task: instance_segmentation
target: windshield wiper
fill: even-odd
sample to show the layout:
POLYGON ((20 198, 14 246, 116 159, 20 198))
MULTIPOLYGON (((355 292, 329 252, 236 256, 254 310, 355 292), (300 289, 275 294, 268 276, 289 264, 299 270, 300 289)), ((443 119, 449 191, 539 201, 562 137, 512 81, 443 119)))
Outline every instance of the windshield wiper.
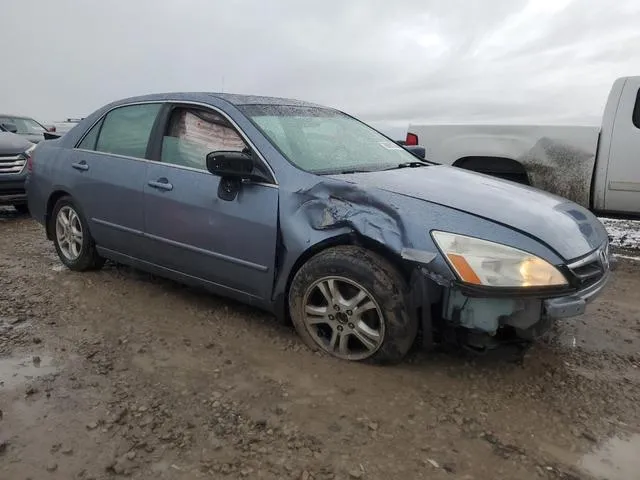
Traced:
POLYGON ((380 169, 374 168, 345 168, 347 169, 337 171, 337 174, 341 174, 368 173, 405 168, 415 168, 425 166, 429 166, 431 163, 416 161, 412 161, 399 164, 389 168, 380 169))
POLYGON ((346 170, 341 170, 340 169, 339 174, 344 174, 363 173, 371 173, 372 171, 373 170, 361 169, 344 169, 346 170))
POLYGON ((410 162, 401 163, 393 167, 385 169, 386 170, 391 170, 405 168, 414 168, 426 166, 429 166, 429 164, 425 162, 414 161, 410 162))

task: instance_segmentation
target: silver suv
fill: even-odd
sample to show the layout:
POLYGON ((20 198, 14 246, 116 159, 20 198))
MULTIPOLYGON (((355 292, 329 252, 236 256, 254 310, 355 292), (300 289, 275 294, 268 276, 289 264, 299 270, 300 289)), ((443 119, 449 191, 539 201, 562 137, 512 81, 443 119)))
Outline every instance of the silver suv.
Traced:
POLYGON ((45 139, 45 132, 49 132, 50 130, 32 118, 28 117, 3 114, 0 114, 0 130, 20 135, 24 137, 32 143, 37 143, 45 139))

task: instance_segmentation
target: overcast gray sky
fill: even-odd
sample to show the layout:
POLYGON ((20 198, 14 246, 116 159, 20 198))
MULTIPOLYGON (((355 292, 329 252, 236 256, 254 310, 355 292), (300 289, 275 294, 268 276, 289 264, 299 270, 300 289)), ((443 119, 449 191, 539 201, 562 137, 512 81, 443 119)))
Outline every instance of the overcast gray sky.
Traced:
POLYGON ((0 17, 0 110, 28 114, 47 121, 85 115, 113 99, 150 92, 182 90, 221 91, 294 97, 339 107, 389 131, 405 127, 410 122, 510 122, 597 123, 612 82, 620 75, 640 75, 640 0, 625 0, 313 0, 4 0, 0 17))

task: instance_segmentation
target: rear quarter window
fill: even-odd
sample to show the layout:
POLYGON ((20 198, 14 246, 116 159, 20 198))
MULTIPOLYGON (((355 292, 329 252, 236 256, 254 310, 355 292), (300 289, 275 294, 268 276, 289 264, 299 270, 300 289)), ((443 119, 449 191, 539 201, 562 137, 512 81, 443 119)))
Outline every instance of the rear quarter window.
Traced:
POLYGON ((99 132, 103 122, 103 119, 102 119, 94 125, 85 136, 82 140, 77 146, 77 148, 88 150, 95 150, 97 140, 99 132))

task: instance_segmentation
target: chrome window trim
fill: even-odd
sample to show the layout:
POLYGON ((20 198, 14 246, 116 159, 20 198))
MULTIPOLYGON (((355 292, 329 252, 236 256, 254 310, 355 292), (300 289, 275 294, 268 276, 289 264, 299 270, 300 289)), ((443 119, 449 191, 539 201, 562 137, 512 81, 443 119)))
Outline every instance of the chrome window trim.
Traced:
POLYGON ((134 157, 78 148, 77 146, 81 143, 91 130, 113 110, 123 107, 150 104, 179 104, 199 106, 213 110, 224 117, 237 131, 243 139, 257 154, 263 164, 272 176, 274 183, 256 182, 251 184, 275 186, 276 188, 280 185, 274 171, 263 155, 245 133, 231 117, 227 113, 212 105, 201 102, 182 100, 148 100, 117 105, 105 112, 95 121, 91 125, 84 133, 75 144, 73 148, 75 150, 108 155, 122 158, 131 159, 149 162, 155 164, 169 165, 175 167, 204 173, 211 175, 207 170, 181 166, 164 162, 134 157))
MULTIPOLYGON (((209 171, 190 167, 173 164, 166 162, 162 162, 146 159, 98 151, 78 148, 74 148, 74 150, 93 154, 107 156, 113 158, 142 162, 154 165, 161 165, 173 168, 185 170, 209 176, 214 177, 209 171)), ((271 183, 261 182, 246 182, 252 185, 259 185, 279 189, 279 185, 271 183)))

